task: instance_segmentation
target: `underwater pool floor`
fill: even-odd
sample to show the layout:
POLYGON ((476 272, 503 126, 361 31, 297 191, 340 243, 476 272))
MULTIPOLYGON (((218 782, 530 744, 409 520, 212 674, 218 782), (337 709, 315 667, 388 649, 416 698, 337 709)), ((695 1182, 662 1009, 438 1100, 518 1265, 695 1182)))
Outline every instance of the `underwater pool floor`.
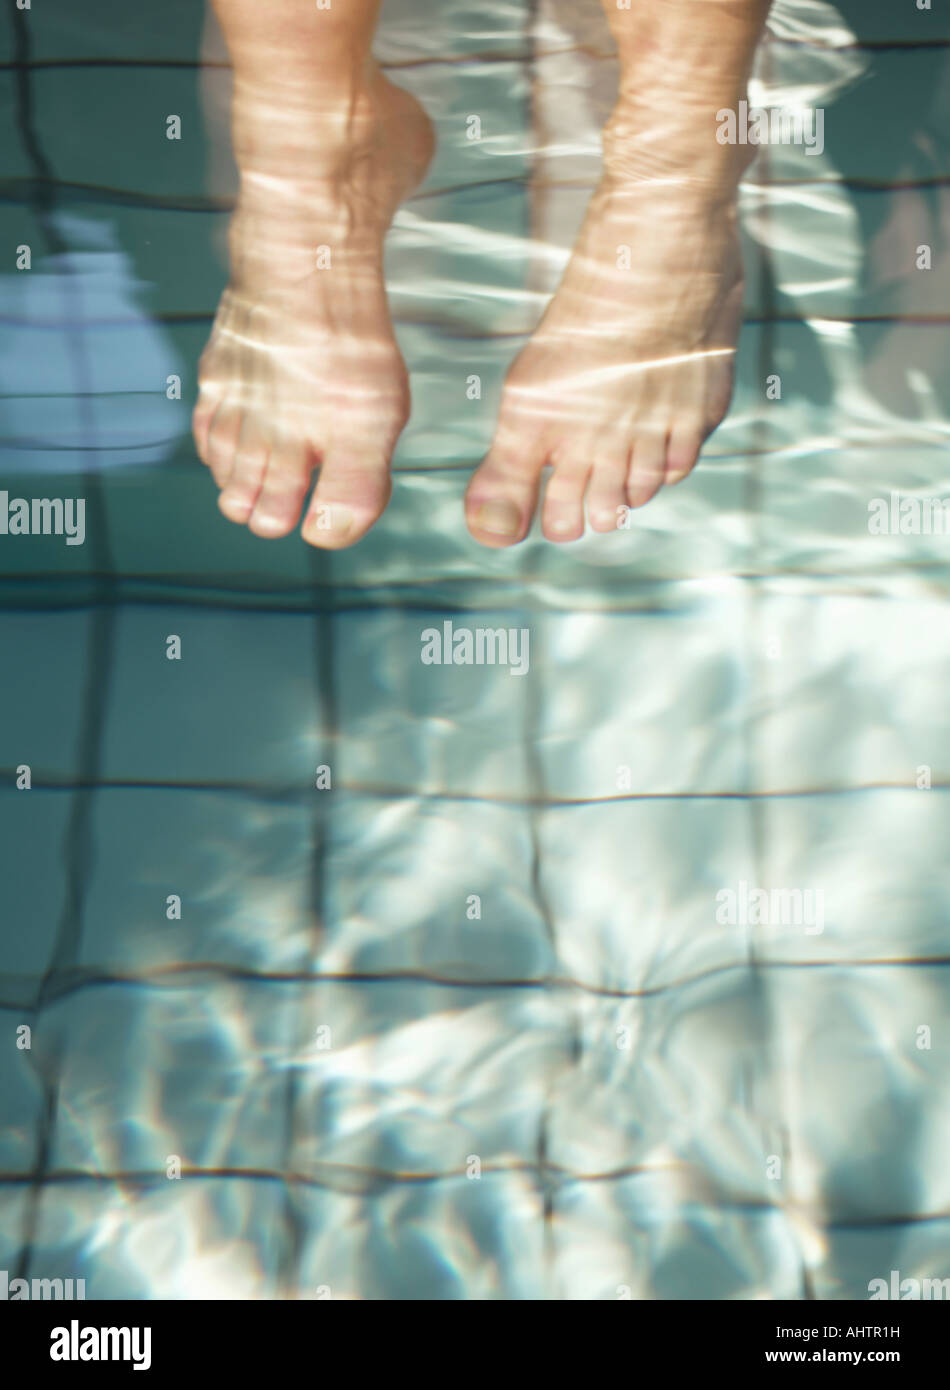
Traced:
POLYGON ((0 535, 1 1035, 22 1041, 0 1049, 0 1270, 26 1277, 86 1278, 87 1297, 455 1299, 864 1298, 873 1277, 950 1277, 950 865, 949 536, 900 522, 900 500, 949 497, 947 149, 939 140, 950 22, 906 7, 777 5, 755 90, 828 90, 823 155, 770 147, 742 193, 748 287, 735 404, 694 476, 638 512, 630 529, 555 548, 537 534, 511 552, 481 550, 464 532, 460 499, 491 434, 503 375, 558 272, 597 169, 596 133, 613 66, 595 6, 402 0, 387 5, 378 50, 388 72, 426 103, 440 142, 428 180, 397 217, 386 252, 394 312, 415 395, 386 517, 357 548, 330 556, 291 538, 268 544, 225 522, 187 433, 197 363, 225 276, 219 255, 231 177, 199 94, 222 83, 197 6, 178 0, 124 7, 50 0, 0 25, 0 104, 16 136, 6 158, 0 301, 0 484, 9 497, 84 499, 84 544, 56 535, 0 535), (530 633, 529 668, 421 663, 420 634, 443 625, 530 633), (798 922, 754 892, 801 893, 798 922), (27 245, 33 269, 16 272, 11 248, 27 245), (181 116, 182 140, 165 140, 168 114, 181 116), (920 244, 933 245, 933 269, 916 269, 920 244))

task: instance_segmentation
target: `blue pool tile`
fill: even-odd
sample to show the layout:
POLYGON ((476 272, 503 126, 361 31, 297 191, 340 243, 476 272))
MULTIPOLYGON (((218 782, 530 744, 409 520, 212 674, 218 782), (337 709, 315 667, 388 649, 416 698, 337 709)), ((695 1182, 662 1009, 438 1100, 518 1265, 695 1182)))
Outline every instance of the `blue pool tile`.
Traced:
POLYGON ((323 737, 321 704, 316 693, 317 667, 313 621, 306 617, 261 616, 245 612, 207 612, 146 606, 123 611, 118 622, 104 745, 104 774, 109 780, 261 787, 301 792, 313 786, 323 737), (172 637, 181 638, 181 660, 166 659, 172 637), (122 719, 111 717, 116 710, 124 711, 122 719))

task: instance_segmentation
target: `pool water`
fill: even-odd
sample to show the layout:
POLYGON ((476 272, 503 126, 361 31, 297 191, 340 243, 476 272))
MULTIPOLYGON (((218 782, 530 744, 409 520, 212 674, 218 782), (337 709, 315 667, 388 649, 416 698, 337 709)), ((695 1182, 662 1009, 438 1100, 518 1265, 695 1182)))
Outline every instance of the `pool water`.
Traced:
POLYGON ((0 534, 0 912, 0 1269, 21 1277, 85 1279, 87 1298, 642 1299, 867 1298, 870 1279, 950 1277, 950 927, 950 728, 947 546, 950 254, 947 14, 872 0, 778 0, 749 98, 824 109, 824 150, 769 145, 742 190, 747 286, 735 405, 689 482, 664 492, 617 534, 486 552, 467 537, 460 504, 468 477, 490 441, 503 376, 557 278, 597 173, 598 135, 616 68, 598 5, 557 0, 387 0, 376 51, 390 76, 424 101, 440 140, 426 183, 398 214, 386 251, 391 300, 415 395, 386 516, 357 548, 330 556, 291 538, 267 544, 223 520, 188 434, 196 367, 226 275, 220 251, 234 179, 222 141, 220 48, 193 0, 45 1, 0 23, 0 102, 5 120, 0 287, 0 487, 12 498, 83 499, 85 536, 0 534), (420 634, 443 625, 530 633, 528 669, 421 662, 420 634))

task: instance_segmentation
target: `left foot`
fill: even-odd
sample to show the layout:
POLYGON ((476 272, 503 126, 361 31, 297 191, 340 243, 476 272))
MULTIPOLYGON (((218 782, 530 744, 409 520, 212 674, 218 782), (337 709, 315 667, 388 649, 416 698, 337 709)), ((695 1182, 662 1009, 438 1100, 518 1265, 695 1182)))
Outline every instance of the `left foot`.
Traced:
POLYGON ((407 373, 394 336, 383 280, 382 242, 397 205, 421 179, 432 153, 431 126, 421 106, 372 67, 362 81, 337 93, 324 86, 258 90, 246 81, 235 84, 235 149, 242 185, 229 232, 231 273, 199 371, 200 393, 193 420, 197 449, 221 489, 219 507, 226 517, 264 538, 288 535, 300 518, 315 466, 320 472, 302 529, 304 540, 322 548, 341 548, 359 539, 381 514, 390 494, 389 458, 410 409, 407 373))
MULTIPOLYGON (((542 508, 542 530, 550 541, 572 541, 583 535, 585 495, 591 526, 602 533, 618 528, 627 507, 643 506, 665 483, 676 483, 694 468, 703 441, 723 419, 731 399, 735 349, 742 315, 742 273, 735 204, 741 164, 730 149, 710 177, 696 178, 686 151, 645 176, 615 154, 610 126, 605 134, 605 170, 562 282, 539 327, 508 373, 495 439, 489 453, 470 481, 466 502, 467 523, 474 538, 492 548, 522 541, 530 526, 545 465, 553 468, 542 508)), ((709 141, 699 155, 708 159, 709 141)))

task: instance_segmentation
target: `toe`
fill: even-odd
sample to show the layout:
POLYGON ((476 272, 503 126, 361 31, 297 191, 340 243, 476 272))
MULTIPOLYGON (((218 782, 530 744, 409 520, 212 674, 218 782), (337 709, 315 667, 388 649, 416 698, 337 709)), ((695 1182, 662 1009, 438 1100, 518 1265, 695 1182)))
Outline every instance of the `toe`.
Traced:
POLYGON ((654 496, 661 486, 665 478, 667 445, 666 434, 657 431, 638 433, 633 447, 627 483, 627 497, 631 507, 641 507, 654 496))
POLYGON ((258 498, 268 460, 269 449, 248 420, 238 411, 224 404, 216 413, 210 433, 210 448, 216 478, 220 470, 225 479, 218 503, 220 510, 228 519, 240 524, 248 522, 258 498), (230 469, 225 469, 228 455, 232 458, 230 469))
POLYGON ((389 453, 362 441, 351 446, 335 445, 325 452, 318 481, 302 530, 303 537, 309 543, 322 549, 339 549, 351 545, 365 534, 384 511, 391 493, 390 461, 389 453))
POLYGON ((470 533, 476 541, 489 548, 503 548, 520 542, 528 532, 536 504, 544 458, 540 446, 535 443, 525 446, 524 441, 500 435, 470 481, 465 498, 466 522, 470 533))
POLYGON ((233 468, 235 454, 241 431, 242 410, 230 408, 225 397, 217 396, 212 400, 203 401, 200 413, 196 414, 193 426, 195 442, 201 459, 209 469, 219 489, 223 489, 233 468))
POLYGON ((705 396, 705 416, 703 434, 706 438, 715 431, 725 418, 729 409, 733 392, 733 371, 732 358, 728 363, 711 372, 707 381, 705 396))
POLYGON ((209 443, 210 430, 216 412, 222 400, 221 394, 202 387, 192 414, 192 431, 198 456, 205 465, 212 467, 209 443))
POLYGON ((674 426, 671 430, 667 448, 665 482, 671 485, 676 484, 689 474, 697 462, 702 442, 702 432, 699 425, 685 423, 674 426))
POLYGON ((591 474, 591 463, 576 457, 569 457, 557 462, 547 487, 542 510, 542 527, 545 538, 558 542, 574 541, 583 535, 584 525, 583 498, 588 479, 591 474))
POLYGON ((618 529, 622 522, 627 506, 626 482, 629 471, 629 454, 618 451, 614 454, 603 454, 595 461, 587 491, 587 505, 590 524, 595 531, 605 533, 618 529))
POLYGON ((219 487, 224 489, 233 470, 243 422, 243 411, 224 400, 219 403, 209 420, 206 438, 206 461, 219 487))
POLYGON ((293 530, 299 520, 309 486, 312 470, 306 446, 281 444, 270 453, 259 492, 248 522, 249 530, 262 538, 275 538, 285 536, 293 530))

